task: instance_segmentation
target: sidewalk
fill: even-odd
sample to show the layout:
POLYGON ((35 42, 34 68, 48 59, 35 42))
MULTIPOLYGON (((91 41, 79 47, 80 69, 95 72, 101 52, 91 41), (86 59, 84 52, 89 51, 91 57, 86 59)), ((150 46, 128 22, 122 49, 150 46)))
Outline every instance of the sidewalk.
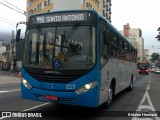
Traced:
POLYGON ((0 71, 0 84, 5 84, 16 83, 20 83, 21 78, 16 77, 16 73, 15 75, 11 75, 11 73, 7 71, 0 71))
POLYGON ((7 75, 16 77, 17 73, 13 74, 12 75, 10 71, 4 71, 0 70, 0 76, 3 75, 7 75))

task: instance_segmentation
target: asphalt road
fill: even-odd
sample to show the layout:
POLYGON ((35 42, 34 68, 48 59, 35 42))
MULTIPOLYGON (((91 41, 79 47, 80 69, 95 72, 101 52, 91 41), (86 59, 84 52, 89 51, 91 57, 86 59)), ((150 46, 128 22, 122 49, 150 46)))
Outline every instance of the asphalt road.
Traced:
MULTIPOLYGON (((139 75, 137 81, 135 81, 133 90, 129 93, 126 89, 117 95, 115 97, 112 102, 111 106, 107 109, 105 109, 101 106, 97 108, 89 108, 73 106, 61 105, 57 105, 50 103, 46 103, 29 100, 25 100, 21 98, 20 89, 20 78, 13 76, 5 74, 0 73, 0 110, 1 112, 5 111, 22 112, 34 112, 32 111, 39 113, 42 117, 41 119, 54 119, 55 120, 71 118, 76 119, 81 118, 79 119, 85 118, 93 120, 160 120, 158 117, 139 117, 130 114, 134 111, 146 112, 151 111, 160 111, 160 93, 159 95, 160 89, 160 74, 156 74, 152 73, 148 75, 139 75), (127 117, 127 115, 132 115, 129 117, 127 117)), ((3 119, 23 119, 21 118, 12 118, 0 117, 0 120, 3 119)), ((34 118, 32 118, 22 118, 29 120, 34 118)), ((41 118, 35 118, 35 119, 39 119, 41 118)), ((154 115, 156 114, 155 112, 154 115)))

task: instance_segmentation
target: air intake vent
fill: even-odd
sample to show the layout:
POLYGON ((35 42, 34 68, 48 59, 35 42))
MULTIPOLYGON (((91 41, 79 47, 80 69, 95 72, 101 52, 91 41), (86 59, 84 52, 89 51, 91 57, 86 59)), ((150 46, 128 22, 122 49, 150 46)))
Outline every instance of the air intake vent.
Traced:
POLYGON ((81 76, 75 75, 53 75, 41 74, 29 73, 32 77, 41 82, 57 83, 65 83, 63 84, 71 82, 80 77, 81 76))

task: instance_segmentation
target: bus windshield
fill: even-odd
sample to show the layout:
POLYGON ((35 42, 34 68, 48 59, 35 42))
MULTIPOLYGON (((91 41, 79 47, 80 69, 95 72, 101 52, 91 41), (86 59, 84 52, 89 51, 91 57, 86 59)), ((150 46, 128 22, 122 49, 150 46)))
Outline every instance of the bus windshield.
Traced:
POLYGON ((138 63, 138 67, 137 65, 138 69, 148 69, 149 68, 149 64, 147 63, 138 63))
POLYGON ((95 64, 95 59, 96 52, 95 54, 96 31, 94 27, 90 26, 80 26, 78 22, 77 24, 76 24, 72 26, 66 26, 60 27, 62 26, 56 27, 41 27, 39 26, 35 28, 29 29, 26 31, 25 46, 23 61, 23 65, 25 66, 38 68, 47 69, 69 70, 78 69, 91 69, 95 64))

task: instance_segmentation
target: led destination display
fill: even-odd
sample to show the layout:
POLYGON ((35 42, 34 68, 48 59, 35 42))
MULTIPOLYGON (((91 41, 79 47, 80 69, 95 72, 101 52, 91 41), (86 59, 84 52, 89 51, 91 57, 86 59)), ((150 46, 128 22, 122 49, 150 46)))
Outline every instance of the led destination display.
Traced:
POLYGON ((38 24, 49 23, 64 22, 80 21, 90 21, 91 19, 91 13, 87 12, 74 12, 69 13, 63 13, 47 14, 35 16, 32 16, 30 22, 30 24, 38 24))

